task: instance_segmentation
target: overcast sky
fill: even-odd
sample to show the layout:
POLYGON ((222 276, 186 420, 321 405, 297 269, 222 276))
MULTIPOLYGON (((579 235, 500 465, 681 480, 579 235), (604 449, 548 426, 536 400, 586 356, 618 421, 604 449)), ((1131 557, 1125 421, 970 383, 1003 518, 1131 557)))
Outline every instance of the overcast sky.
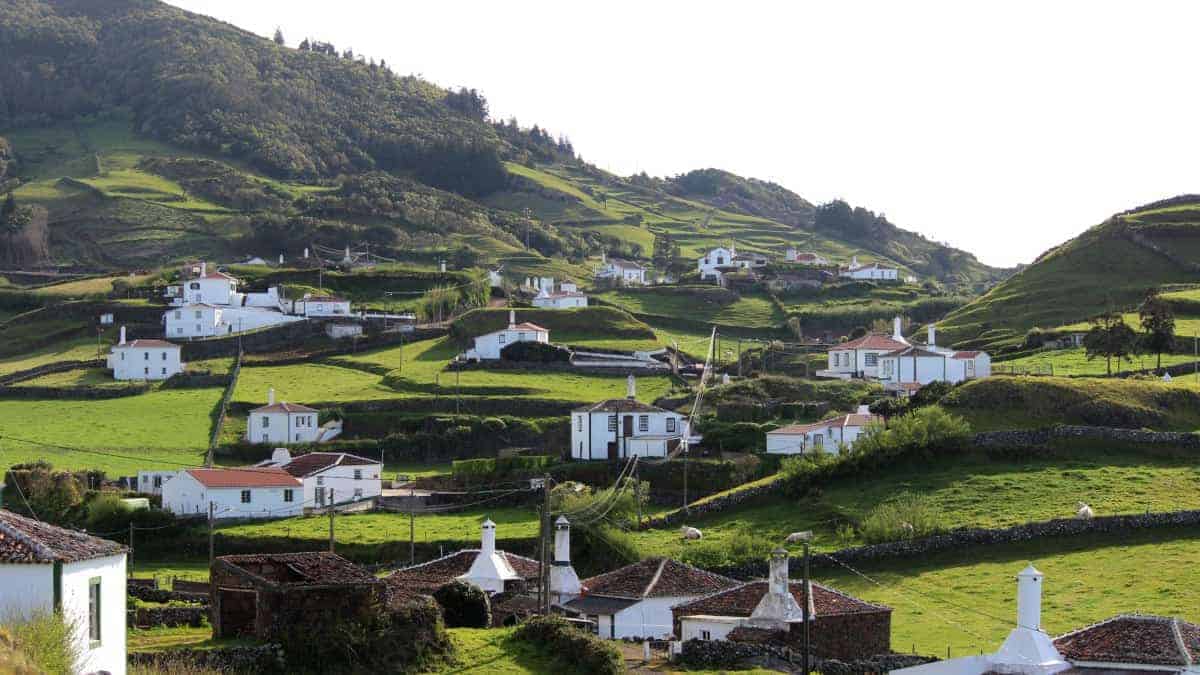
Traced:
POLYGON ((1195 185, 1199 88, 1195 87, 1200 4, 1160 2, 808 2, 679 0, 580 2, 408 1, 168 0, 268 37, 278 25, 292 47, 307 35, 387 62, 400 74, 417 73, 443 86, 479 88, 487 97, 494 117, 511 117, 567 135, 583 158, 622 175, 641 171, 664 176, 710 166, 776 182, 817 203, 838 197, 887 215, 893 223, 975 253, 984 262, 1004 266, 1026 261, 1122 209, 1200 188, 1195 185))

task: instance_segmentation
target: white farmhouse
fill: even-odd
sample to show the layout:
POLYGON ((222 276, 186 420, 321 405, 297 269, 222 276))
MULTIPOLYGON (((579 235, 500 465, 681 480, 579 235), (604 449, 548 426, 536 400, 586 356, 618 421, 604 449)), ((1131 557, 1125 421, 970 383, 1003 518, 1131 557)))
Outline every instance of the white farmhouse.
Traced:
POLYGON ((143 494, 161 495, 164 484, 178 474, 178 470, 140 470, 137 475, 137 481, 136 492, 143 494))
POLYGON ((923 345, 911 345, 891 352, 879 358, 878 376, 887 391, 910 392, 931 382, 938 381, 953 383, 990 376, 991 372, 990 356, 984 351, 958 351, 936 345, 936 330, 934 324, 929 324, 927 342, 923 345))
POLYGON ((772 454, 837 453, 841 446, 852 447, 859 437, 871 423, 882 423, 883 417, 871 414, 867 406, 859 406, 855 413, 847 414, 809 424, 794 424, 781 427, 766 434, 766 452, 772 454))
POLYGON ((180 304, 200 304, 229 305, 234 304, 238 281, 233 277, 217 270, 215 265, 210 268, 207 262, 201 262, 190 270, 190 277, 183 280, 180 304))
POLYGON ((79 659, 77 673, 107 672, 116 675, 126 674, 126 548, 116 543, 21 516, 5 510, 0 510, 0 624, 58 611, 73 628, 72 642, 79 659))
POLYGON ((164 484, 162 495, 162 507, 178 516, 206 516, 212 503, 213 517, 217 519, 232 518, 278 518, 301 515, 305 505, 302 480, 277 467, 245 467, 241 468, 201 468, 184 470, 164 484))
POLYGON ((278 467, 302 481, 304 494, 308 503, 318 506, 347 503, 380 497, 382 493, 382 464, 378 461, 346 453, 314 452, 292 457, 287 448, 276 448, 271 459, 260 462, 255 466, 278 467))
POLYGON ((287 315, 277 309, 252 306, 220 306, 206 304, 188 304, 166 311, 164 315, 165 332, 167 337, 186 339, 229 335, 304 320, 303 317, 287 315))
POLYGON ((648 457, 666 457, 689 433, 685 416, 679 413, 636 401, 636 385, 633 375, 627 377, 627 397, 623 399, 611 399, 571 411, 571 451, 573 460, 614 460, 633 456, 648 457))
POLYGON ((831 347, 828 352, 828 369, 816 372, 819 377, 830 377, 842 379, 856 378, 874 378, 878 375, 880 358, 885 355, 907 347, 909 343, 902 335, 900 317, 895 317, 892 336, 871 334, 831 347))
POLYGON ((556 292, 542 288, 531 302, 535 307, 549 309, 562 309, 588 307, 588 298, 585 294, 575 291, 560 290, 556 292))
POLYGON ((733 260, 735 253, 734 248, 717 247, 699 257, 697 269, 702 280, 720 281, 723 275, 722 267, 727 270, 733 267, 733 260))
POLYGON ((549 330, 528 322, 516 323, 515 311, 510 310, 508 327, 497 331, 493 331, 474 338, 474 347, 464 353, 463 358, 468 361, 497 360, 501 358, 501 351, 507 346, 516 342, 524 342, 529 341, 549 344, 549 330))
POLYGON ((591 620, 599 636, 608 639, 636 638, 641 639, 661 639, 673 635, 672 607, 714 593, 738 586, 738 581, 667 558, 650 558, 582 581, 582 595, 564 604, 565 609, 591 620))
POLYGON ((854 256, 850 264, 839 269, 839 276, 857 280, 899 280, 899 270, 891 267, 886 267, 878 263, 874 263, 867 265, 861 265, 857 260, 857 256, 854 256))
MULTIPOLYGON (((336 436, 332 428, 328 429, 319 425, 319 411, 306 406, 284 402, 276 403, 273 387, 268 392, 268 404, 251 410, 247 423, 246 440, 251 443, 258 443, 284 445, 295 443, 309 443, 326 442, 336 436)), ((340 434, 340 424, 336 430, 340 434)))
POLYGON ((605 258, 596 273, 596 278, 611 280, 623 285, 646 285, 646 268, 634 262, 616 258, 605 258))
POLYGON ((152 339, 138 339, 127 343, 125 327, 121 326, 119 343, 112 347, 107 358, 107 367, 113 371, 114 380, 164 380, 183 371, 180 346, 162 340, 152 339))
POLYGON ((294 313, 310 318, 348 317, 351 312, 349 300, 333 296, 321 296, 305 295, 303 299, 295 303, 294 313))

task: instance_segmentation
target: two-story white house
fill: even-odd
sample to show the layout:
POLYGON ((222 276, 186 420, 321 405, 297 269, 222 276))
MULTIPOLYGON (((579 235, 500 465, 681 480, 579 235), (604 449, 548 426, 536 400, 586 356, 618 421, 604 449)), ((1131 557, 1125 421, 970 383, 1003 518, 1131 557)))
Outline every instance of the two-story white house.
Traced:
POLYGON ((214 519, 239 518, 278 518, 301 515, 306 504, 301 480, 277 467, 244 467, 240 468, 200 468, 183 470, 164 484, 162 492, 162 507, 178 516, 207 516, 211 504, 214 519))
POLYGON ((571 411, 571 458, 578 460, 607 460, 631 457, 665 457, 678 446, 682 439, 696 440, 689 436, 686 417, 679 413, 637 401, 635 378, 631 374, 627 380, 627 397, 623 399, 610 399, 571 411))
POLYGON ((462 359, 469 361, 496 360, 501 359, 501 351, 506 347, 516 342, 532 342, 549 343, 549 330, 535 324, 527 322, 517 323, 515 311, 509 310, 509 324, 506 328, 484 334, 474 338, 474 347, 468 350, 463 354, 462 359))
POLYGON ((126 634, 126 548, 120 544, 18 515, 10 511, 0 509, 0 624, 14 623, 36 615, 60 612, 71 629, 72 651, 78 655, 75 672, 123 675, 127 672, 126 634))
POLYGON ((899 280, 899 269, 885 266, 878 263, 863 265, 857 261, 857 256, 853 256, 850 264, 838 270, 840 277, 858 280, 899 280))
POLYGON ((836 454, 841 446, 851 448, 871 423, 883 423, 883 417, 871 414, 867 406, 859 406, 855 413, 846 414, 812 423, 786 425, 766 433, 766 452, 770 454, 796 454, 829 453, 836 454))
POLYGON ((182 282, 182 290, 178 300, 179 304, 199 304, 228 305, 234 304, 238 282, 236 278, 217 270, 215 265, 211 266, 206 262, 202 262, 190 269, 190 274, 186 274, 182 282))
POLYGON ((816 373, 817 376, 843 379, 856 378, 874 378, 878 376, 881 357, 909 346, 908 342, 902 335, 900 317, 895 317, 893 335, 871 334, 833 346, 829 348, 827 368, 816 373))
POLYGON ((114 379, 119 380, 164 380, 183 371, 180 346, 162 340, 152 339, 138 339, 126 342, 126 328, 121 326, 119 343, 112 347, 107 358, 107 367, 112 370, 114 379))
POLYGON ((327 452, 313 452, 293 457, 286 448, 276 448, 273 453, 271 459, 260 462, 255 466, 272 466, 280 468, 302 481, 304 493, 310 505, 321 506, 353 502, 380 497, 382 493, 382 464, 378 461, 347 453, 327 452))
POLYGON ((596 279, 612 280, 622 285, 646 285, 646 268, 638 263, 617 258, 606 258, 602 262, 596 273, 596 279))
POLYGON ((733 260, 735 253, 734 248, 716 247, 698 258, 697 269, 702 280, 720 281, 723 275, 721 268, 729 269, 734 266, 733 260))
POLYGON ((277 309, 252 306, 220 306, 208 304, 188 304, 168 310, 164 314, 164 332, 168 338, 188 339, 229 335, 304 320, 304 317, 285 314, 277 309))
POLYGON ((250 410, 247 423, 246 440, 251 443, 284 445, 298 443, 316 443, 330 440, 337 434, 328 434, 319 423, 319 411, 306 406, 287 402, 275 402, 274 388, 268 390, 267 405, 250 410))

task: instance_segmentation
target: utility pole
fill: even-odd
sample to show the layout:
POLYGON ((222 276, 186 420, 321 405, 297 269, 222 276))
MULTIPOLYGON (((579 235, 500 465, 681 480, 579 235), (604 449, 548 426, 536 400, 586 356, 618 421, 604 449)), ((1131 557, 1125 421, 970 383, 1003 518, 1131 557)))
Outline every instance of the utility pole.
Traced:
POLYGON ((129 524, 129 551, 127 568, 129 572, 129 576, 133 576, 134 550, 134 526, 131 521, 129 524))
POLYGON ((547 472, 543 477, 543 529, 545 533, 543 545, 543 614, 550 615, 550 569, 548 564, 550 551, 552 551, 552 524, 550 512, 550 477, 547 472))
POLYGON ((688 464, 689 446, 688 439, 682 439, 683 448, 682 452, 683 456, 683 508, 685 512, 690 514, 688 496, 688 464))
POLYGON ((642 522, 642 508, 641 489, 639 467, 639 463, 635 457, 634 470, 635 490, 634 494, 637 508, 637 523, 639 530, 642 522))
POLYGON ((209 565, 211 570, 215 558, 214 554, 215 550, 214 541, 214 504, 210 500, 208 511, 208 533, 209 555, 209 565))
POLYGON ((455 413, 456 415, 460 414, 460 375, 461 369, 460 365, 456 365, 455 370, 455 413))
POLYGON ((435 388, 434 392, 435 396, 434 412, 438 411, 438 407, 440 392, 440 371, 435 374, 435 388))
POLYGON ((802 607, 803 617, 803 648, 802 665, 803 671, 806 675, 810 672, 810 620, 809 607, 812 600, 809 576, 809 564, 810 554, 808 541, 803 541, 803 575, 804 603, 802 607))
POLYGON ((545 545, 545 520, 542 511, 542 506, 536 507, 539 526, 539 533, 538 542, 539 546, 538 555, 538 582, 536 591, 538 611, 539 613, 543 611, 544 604, 543 597, 543 579, 546 565, 545 554, 546 550, 545 545))
POLYGON ((409 511, 410 519, 410 565, 415 565, 415 500, 414 489, 410 486, 410 507, 409 511))
POLYGON ((737 341, 738 377, 741 378, 742 376, 742 347, 741 349, 742 340, 739 338, 737 341))
POLYGON ((335 548, 334 513, 335 510, 333 505, 334 501, 334 489, 330 487, 329 492, 329 552, 334 554, 335 548))

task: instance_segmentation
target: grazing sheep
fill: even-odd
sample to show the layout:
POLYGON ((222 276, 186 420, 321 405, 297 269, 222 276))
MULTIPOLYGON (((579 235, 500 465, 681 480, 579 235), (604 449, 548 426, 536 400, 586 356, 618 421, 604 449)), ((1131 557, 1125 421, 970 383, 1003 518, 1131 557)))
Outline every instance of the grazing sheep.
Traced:
POLYGON ((1094 518, 1095 514, 1093 509, 1087 504, 1082 502, 1077 502, 1078 508, 1076 515, 1075 514, 1076 519, 1088 520, 1094 518))
POLYGON ((784 542, 790 544, 795 543, 799 543, 811 540, 812 536, 812 531, 805 531, 803 532, 794 532, 788 535, 784 542))
POLYGON ((900 528, 906 537, 911 538, 915 535, 915 528, 911 523, 907 522, 900 522, 900 528))
POLYGON ((680 530, 683 539, 690 540, 698 540, 702 539, 702 533, 700 530, 693 527, 683 526, 680 530))

